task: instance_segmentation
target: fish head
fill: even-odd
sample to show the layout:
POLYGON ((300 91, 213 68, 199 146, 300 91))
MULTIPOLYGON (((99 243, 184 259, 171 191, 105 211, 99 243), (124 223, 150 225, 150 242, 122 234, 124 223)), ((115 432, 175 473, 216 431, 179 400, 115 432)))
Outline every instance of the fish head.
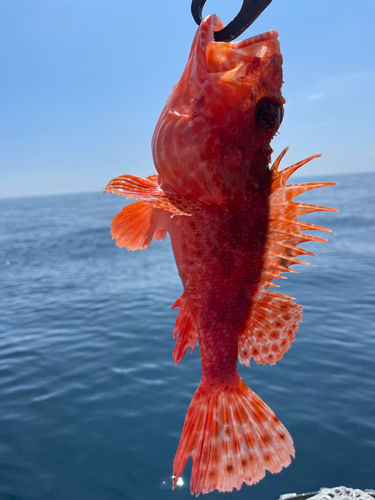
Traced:
POLYGON ((282 59, 277 31, 272 31, 237 42, 214 42, 214 31, 224 28, 218 16, 212 15, 203 20, 195 36, 187 64, 179 82, 175 85, 156 126, 152 143, 155 166, 165 185, 186 196, 194 197, 207 204, 218 204, 227 203, 240 197, 247 199, 250 191, 268 175, 272 150, 270 144, 282 121, 284 100, 281 93, 282 79, 282 59))

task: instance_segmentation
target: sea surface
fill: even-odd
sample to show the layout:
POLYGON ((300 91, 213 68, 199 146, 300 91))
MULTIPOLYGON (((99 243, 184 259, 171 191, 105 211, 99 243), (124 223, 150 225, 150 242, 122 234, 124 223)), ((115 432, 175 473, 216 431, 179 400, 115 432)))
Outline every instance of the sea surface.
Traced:
MULTIPOLYGON (((148 250, 132 252, 117 248, 110 234, 111 219, 128 201, 120 197, 97 193, 0 200, 0 500, 161 500, 189 499, 190 461, 183 474, 184 484, 171 492, 172 465, 187 408, 201 377, 199 348, 176 367, 171 357, 174 345, 172 334, 177 311, 170 308, 182 291, 169 240, 154 242, 148 250)), ((293 436, 297 455, 290 467, 275 475, 268 474, 259 484, 228 494, 211 493, 208 498, 274 500, 284 493, 314 491, 323 486, 345 485, 354 488, 375 488, 375 173, 322 178, 340 184, 305 194, 300 200, 339 208, 340 213, 316 213, 303 218, 334 230, 327 243, 311 243, 304 246, 318 255, 309 266, 299 266, 301 274, 288 274, 288 281, 280 281, 280 291, 292 295, 304 306, 304 318, 291 349, 276 366, 240 367, 240 372, 249 386, 272 408, 293 436)))

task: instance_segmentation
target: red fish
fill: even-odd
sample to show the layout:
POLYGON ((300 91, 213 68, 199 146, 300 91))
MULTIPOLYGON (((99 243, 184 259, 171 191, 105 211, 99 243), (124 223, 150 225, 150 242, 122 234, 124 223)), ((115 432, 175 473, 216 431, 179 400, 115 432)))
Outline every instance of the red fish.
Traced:
POLYGON ((119 246, 132 250, 148 248, 153 238, 163 240, 169 232, 178 270, 185 291, 172 307, 179 307, 174 334, 177 338, 173 356, 177 365, 183 358, 189 346, 192 352, 198 336, 202 366, 202 379, 188 410, 174 463, 174 487, 190 455, 193 461, 191 492, 195 494, 240 489, 243 483, 254 484, 264 477, 266 470, 274 473, 289 465, 294 454, 293 442, 289 433, 272 411, 242 380, 237 371, 237 359, 249 367, 251 357, 257 363, 274 365, 290 347, 302 317, 302 308, 289 297, 269 290, 273 279, 278 278, 294 264, 307 264, 297 258, 301 255, 315 255, 297 245, 310 241, 327 241, 301 232, 328 229, 297 220, 299 216, 313 211, 334 210, 325 207, 293 202, 294 198, 306 191, 335 183, 285 184, 292 173, 315 156, 283 170, 278 170, 284 151, 270 168, 271 142, 283 118, 282 75, 282 58, 276 32, 272 31, 239 42, 215 43, 212 32, 224 26, 216 16, 209 16, 200 25, 194 39, 186 68, 164 107, 153 136, 153 155, 157 173, 144 179, 126 174, 111 181, 104 191, 140 200, 127 206, 113 218, 112 234, 119 246))

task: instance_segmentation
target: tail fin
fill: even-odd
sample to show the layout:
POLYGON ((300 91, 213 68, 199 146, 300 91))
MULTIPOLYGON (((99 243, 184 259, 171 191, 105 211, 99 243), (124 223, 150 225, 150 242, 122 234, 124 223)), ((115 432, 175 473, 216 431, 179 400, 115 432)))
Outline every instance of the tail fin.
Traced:
POLYGON ((272 411, 255 393, 250 390, 239 376, 235 385, 229 385, 220 389, 214 389, 200 384, 189 406, 174 463, 174 487, 182 473, 189 456, 193 458, 193 464, 190 489, 192 494, 208 493, 215 489, 221 492, 229 492, 235 488, 240 489, 243 483, 254 484, 263 478, 267 469, 274 474, 291 463, 290 455, 294 458, 294 448, 291 436, 272 411))

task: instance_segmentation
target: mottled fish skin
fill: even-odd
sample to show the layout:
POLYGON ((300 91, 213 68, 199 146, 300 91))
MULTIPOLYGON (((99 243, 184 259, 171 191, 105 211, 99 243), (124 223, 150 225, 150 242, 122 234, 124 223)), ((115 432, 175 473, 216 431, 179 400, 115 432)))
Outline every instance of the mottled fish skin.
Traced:
POLYGON ((173 467, 175 487, 190 455, 194 461, 190 487, 193 494, 240 489, 243 483, 254 484, 265 476, 266 471, 277 472, 289 465, 295 452, 291 436, 272 411, 242 380, 237 371, 237 360, 249 366, 251 357, 257 363, 275 364, 290 347, 302 317, 302 308, 289 297, 268 290, 275 278, 283 278, 293 264, 306 262, 296 259, 301 255, 315 255, 297 246, 307 241, 326 241, 301 232, 305 230, 330 230, 297 220, 303 214, 328 208, 294 202, 294 198, 308 190, 334 184, 324 183, 286 184, 291 174, 313 157, 283 170, 278 170, 284 151, 270 169, 271 141, 283 118, 282 75, 282 58, 276 32, 272 31, 235 43, 215 43, 212 32, 224 26, 216 16, 208 16, 201 24, 196 33, 186 67, 167 102, 156 126, 152 143, 153 157, 158 174, 144 179, 129 175, 120 176, 109 183, 105 191, 140 200, 127 206, 112 220, 112 235, 118 245, 131 250, 148 248, 153 238, 163 240, 169 232, 178 270, 185 291, 172 307, 179 307, 174 334, 177 338, 173 356, 177 365, 182 360, 188 348, 193 351, 198 336, 202 367, 202 379, 188 409, 173 467))
POLYGON ((282 115, 283 99, 281 94, 282 76, 282 60, 277 32, 273 31, 235 43, 213 43, 213 29, 220 29, 223 23, 215 16, 210 16, 201 23, 193 42, 187 65, 180 80, 176 85, 163 110, 155 129, 152 144, 153 155, 156 168, 162 179, 161 185, 172 188, 181 194, 197 199, 207 204, 223 204, 234 198, 245 197, 248 189, 258 185, 258 176, 264 177, 264 170, 268 167, 272 150, 269 144, 280 124, 277 120, 270 127, 260 128, 256 123, 256 107, 263 98, 272 99, 282 115))
POLYGON ((176 217, 171 220, 169 229, 175 258, 184 289, 184 295, 189 304, 197 325, 202 363, 202 381, 210 385, 223 383, 237 374, 238 340, 246 321, 252 298, 259 282, 268 224, 268 211, 269 179, 262 190, 257 190, 251 200, 229 205, 224 212, 218 205, 206 206, 198 213, 190 217, 176 217))

